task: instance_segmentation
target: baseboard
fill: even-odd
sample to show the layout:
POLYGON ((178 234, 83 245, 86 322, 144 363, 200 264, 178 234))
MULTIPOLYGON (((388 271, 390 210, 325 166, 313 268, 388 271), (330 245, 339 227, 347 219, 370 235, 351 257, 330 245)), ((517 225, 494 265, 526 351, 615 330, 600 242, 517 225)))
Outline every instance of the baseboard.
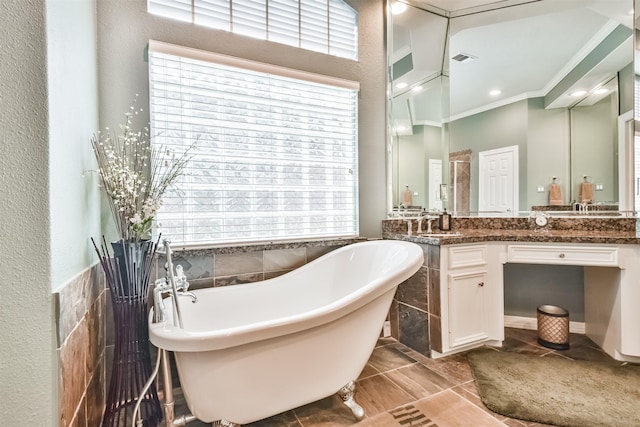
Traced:
MULTIPOLYGON (((537 318, 524 317, 518 316, 512 316, 504 315, 504 323, 505 327, 517 328, 520 329, 537 330, 537 318)), ((585 334, 585 322, 579 322, 569 321, 569 329, 570 333, 585 334)))

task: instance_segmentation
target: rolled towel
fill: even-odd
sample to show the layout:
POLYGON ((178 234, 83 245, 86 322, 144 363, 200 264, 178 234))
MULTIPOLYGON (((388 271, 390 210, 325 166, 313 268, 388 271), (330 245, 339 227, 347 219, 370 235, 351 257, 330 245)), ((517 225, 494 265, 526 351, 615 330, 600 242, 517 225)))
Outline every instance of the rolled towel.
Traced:
POLYGON ((593 184, 589 182, 582 182, 580 188, 580 202, 586 203, 593 202, 593 184))
POLYGON ((549 204, 552 205, 563 205, 563 201, 562 192, 561 188, 559 184, 550 184, 549 187, 549 204))
POLYGON ((408 188, 410 187, 406 186, 406 190, 402 192, 402 198, 403 202, 402 202, 405 207, 411 206, 413 205, 412 196, 412 191, 408 188))

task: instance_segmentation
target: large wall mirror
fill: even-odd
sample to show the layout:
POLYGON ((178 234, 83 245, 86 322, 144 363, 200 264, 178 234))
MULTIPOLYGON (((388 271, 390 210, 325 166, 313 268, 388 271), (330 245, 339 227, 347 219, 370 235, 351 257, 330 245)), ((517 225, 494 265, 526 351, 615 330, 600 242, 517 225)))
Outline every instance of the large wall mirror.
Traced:
POLYGON ((410 0, 390 3, 388 19, 389 97, 390 207, 409 204, 429 210, 449 209, 461 215, 483 212, 516 212, 549 205, 571 208, 590 188, 592 205, 614 210, 633 210, 634 184, 633 106, 634 102, 634 0, 410 0))

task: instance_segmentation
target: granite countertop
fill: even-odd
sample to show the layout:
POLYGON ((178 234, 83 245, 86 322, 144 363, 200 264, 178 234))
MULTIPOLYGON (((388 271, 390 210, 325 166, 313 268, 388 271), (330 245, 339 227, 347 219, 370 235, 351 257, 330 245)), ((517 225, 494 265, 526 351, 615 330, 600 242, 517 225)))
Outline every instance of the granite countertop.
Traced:
POLYGON ((578 243, 613 244, 640 244, 640 238, 636 231, 615 231, 555 230, 543 228, 539 229, 516 230, 478 229, 467 229, 453 230, 449 232, 439 232, 432 235, 412 233, 411 237, 407 234, 388 232, 383 233, 383 238, 387 239, 402 240, 425 244, 438 245, 461 244, 481 242, 503 241, 516 242, 529 242, 578 243))
MULTIPOLYGON (((319 239, 261 242, 217 245, 177 247, 173 247, 172 251, 182 255, 197 256, 206 256, 214 254, 227 254, 269 250, 288 249, 304 247, 335 246, 342 246, 367 240, 366 238, 354 236, 354 237, 319 239)), ((164 250, 158 249, 158 255, 164 255, 164 250)))

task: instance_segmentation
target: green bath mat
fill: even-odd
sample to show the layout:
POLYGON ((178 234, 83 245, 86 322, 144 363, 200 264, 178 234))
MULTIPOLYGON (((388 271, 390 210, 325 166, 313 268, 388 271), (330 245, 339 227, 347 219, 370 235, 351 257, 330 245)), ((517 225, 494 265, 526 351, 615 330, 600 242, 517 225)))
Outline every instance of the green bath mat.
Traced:
POLYGON ((468 358, 481 399, 488 408, 497 413, 513 418, 566 427, 625 427, 640 426, 640 366, 615 362, 572 361, 558 356, 543 357, 503 352, 485 348, 469 352, 468 358))

